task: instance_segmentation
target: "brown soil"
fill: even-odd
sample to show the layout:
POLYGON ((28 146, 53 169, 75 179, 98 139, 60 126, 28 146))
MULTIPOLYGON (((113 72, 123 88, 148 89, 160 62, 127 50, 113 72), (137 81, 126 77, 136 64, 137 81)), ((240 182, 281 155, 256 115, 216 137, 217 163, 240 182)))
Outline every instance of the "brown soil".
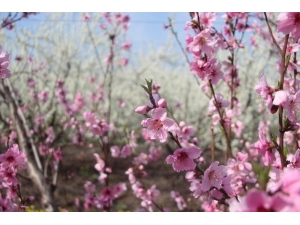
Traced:
MULTIPOLYGON (((63 149, 62 153, 63 159, 59 166, 59 170, 57 186, 54 193, 56 202, 60 209, 66 209, 69 211, 84 211, 83 205, 85 192, 84 185, 86 181, 90 181, 97 186, 97 194, 105 187, 98 180, 99 173, 94 168, 96 161, 93 155, 97 150, 75 146, 72 146, 63 149), (80 207, 75 207, 75 198, 80 198, 80 207)), ((170 211, 179 211, 176 203, 170 194, 171 189, 177 191, 183 196, 185 200, 190 199, 189 207, 183 211, 200 211, 200 207, 201 203, 191 195, 189 188, 189 184, 184 177, 186 172, 177 173, 173 170, 171 165, 166 164, 164 160, 169 154, 165 151, 158 162, 154 162, 144 166, 148 176, 144 178, 138 178, 148 189, 155 183, 157 188, 161 192, 157 199, 156 203, 161 207, 166 207, 170 211)), ((112 173, 109 178, 110 187, 120 182, 125 182, 128 190, 118 198, 114 200, 111 210, 116 212, 125 211, 135 211, 141 207, 141 200, 136 197, 133 193, 125 171, 132 166, 132 157, 124 159, 115 159, 112 173)), ((30 180, 26 179, 26 170, 18 178, 22 185, 21 188, 23 199, 31 195, 35 196, 35 200, 31 203, 35 209, 41 209, 39 194, 37 190, 32 184, 30 180)), ((210 153, 208 149, 203 155, 210 162, 210 153)), ((222 159, 224 153, 217 151, 216 158, 222 159)), ((89 211, 102 211, 92 207, 89 211)), ((158 207, 153 207, 154 211, 159 211, 158 207)))

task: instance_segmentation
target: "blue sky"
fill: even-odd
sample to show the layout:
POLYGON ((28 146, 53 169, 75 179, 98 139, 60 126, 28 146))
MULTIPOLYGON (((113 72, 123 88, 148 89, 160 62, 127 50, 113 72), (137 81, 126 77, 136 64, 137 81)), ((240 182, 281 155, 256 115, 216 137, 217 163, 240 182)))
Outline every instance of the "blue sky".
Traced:
MULTIPOLYGON (((163 23, 168 24, 168 17, 175 18, 176 23, 174 25, 176 31, 181 42, 185 47, 185 39, 186 33, 183 29, 186 21, 190 20, 189 14, 186 12, 177 13, 167 12, 134 12, 128 13, 130 16, 130 25, 129 29, 127 33, 129 39, 133 44, 133 50, 137 50, 141 48, 147 50, 149 43, 152 43, 155 49, 165 43, 168 37, 169 33, 167 30, 163 29, 163 23)), ((17 22, 16 27, 18 29, 24 27, 30 29, 34 29, 40 22, 45 20, 45 13, 39 13, 39 14, 31 16, 27 19, 23 19, 17 22)), ((214 24, 217 28, 221 28, 222 18, 219 16, 224 13, 219 13, 218 19, 214 24)), ((7 13, 0 13, 0 17, 1 19, 7 15, 7 13)), ((81 22, 80 13, 78 13, 78 22, 81 22)), ((50 20, 49 24, 53 23, 50 20)))

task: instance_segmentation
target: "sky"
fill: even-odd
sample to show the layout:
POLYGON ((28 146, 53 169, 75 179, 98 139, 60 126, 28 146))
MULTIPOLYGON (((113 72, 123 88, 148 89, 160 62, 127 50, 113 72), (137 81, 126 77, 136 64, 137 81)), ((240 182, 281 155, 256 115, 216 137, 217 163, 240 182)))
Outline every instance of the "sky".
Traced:
MULTIPOLYGON (((189 13, 187 12, 173 13, 175 12, 133 12, 129 13, 130 18, 130 26, 127 32, 128 38, 133 44, 132 51, 140 49, 147 50, 150 43, 153 45, 154 49, 156 49, 160 46, 165 44, 168 38, 169 32, 163 28, 163 24, 168 24, 168 18, 170 17, 175 19, 174 27, 176 32, 178 33, 178 38, 185 47, 185 42, 186 32, 183 30, 185 26, 186 21, 190 21, 189 13)), ((45 13, 40 13, 36 15, 33 15, 26 19, 26 18, 21 20, 16 23, 16 29, 19 29, 25 27, 29 29, 32 29, 40 23, 46 20, 45 13)), ((222 19, 219 15, 218 17, 214 24, 217 28, 221 28, 222 19)), ((3 19, 8 13, 0 13, 0 18, 3 19)), ((80 17, 82 14, 78 13, 78 22, 83 22, 80 17)), ((49 24, 53 23, 53 21, 49 21, 49 24)), ((221 15, 223 14, 221 13, 218 14, 221 15)), ((178 48, 179 51, 179 45, 178 48)))

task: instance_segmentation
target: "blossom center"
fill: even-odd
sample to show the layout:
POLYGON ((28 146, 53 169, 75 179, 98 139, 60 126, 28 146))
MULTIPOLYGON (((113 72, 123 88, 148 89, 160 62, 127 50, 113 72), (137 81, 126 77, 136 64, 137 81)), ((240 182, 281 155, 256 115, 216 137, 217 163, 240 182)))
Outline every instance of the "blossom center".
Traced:
POLYGON ((300 13, 297 13, 294 18, 294 25, 297 25, 300 21, 300 13))
POLYGON ((233 168, 234 171, 239 171, 239 169, 238 165, 235 165, 233 168))
POLYGON ((217 175, 216 175, 214 170, 213 170, 209 172, 208 177, 210 180, 217 180, 218 179, 217 175))
POLYGON ((181 152, 179 156, 176 158, 180 161, 182 161, 186 159, 187 157, 188 159, 188 156, 186 152, 181 152))
POLYGON ((269 209, 268 209, 263 206, 259 206, 257 209, 257 212, 277 212, 271 208, 269 209))
POLYGON ((155 130, 159 130, 163 127, 163 123, 159 120, 156 120, 153 127, 154 127, 155 130))
POLYGON ((205 17, 203 20, 203 23, 207 25, 209 21, 208 18, 205 17))
POLYGON ((203 45, 207 42, 206 41, 204 37, 202 37, 199 39, 199 43, 202 45, 203 45))
POLYGON ((212 70, 211 75, 213 77, 217 76, 217 74, 216 70, 212 70))
POLYGON ((7 161, 10 163, 12 163, 14 161, 14 157, 12 156, 8 156, 6 160, 7 161))
POLYGON ((222 108, 222 102, 216 101, 215 104, 216 108, 222 108))

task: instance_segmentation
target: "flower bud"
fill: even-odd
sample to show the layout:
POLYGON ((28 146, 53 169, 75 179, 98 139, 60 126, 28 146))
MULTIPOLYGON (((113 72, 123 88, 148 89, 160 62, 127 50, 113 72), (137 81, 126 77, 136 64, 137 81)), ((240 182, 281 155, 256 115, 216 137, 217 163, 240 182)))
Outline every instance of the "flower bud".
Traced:
POLYGON ((142 114, 146 114, 152 109, 150 107, 146 106, 138 106, 135 110, 136 113, 142 114))
POLYGON ((180 127, 183 127, 187 124, 183 121, 181 121, 179 124, 180 127))
POLYGON ((161 98, 158 102, 158 106, 162 108, 166 108, 167 104, 167 101, 166 100, 162 98, 162 100, 161 98))

